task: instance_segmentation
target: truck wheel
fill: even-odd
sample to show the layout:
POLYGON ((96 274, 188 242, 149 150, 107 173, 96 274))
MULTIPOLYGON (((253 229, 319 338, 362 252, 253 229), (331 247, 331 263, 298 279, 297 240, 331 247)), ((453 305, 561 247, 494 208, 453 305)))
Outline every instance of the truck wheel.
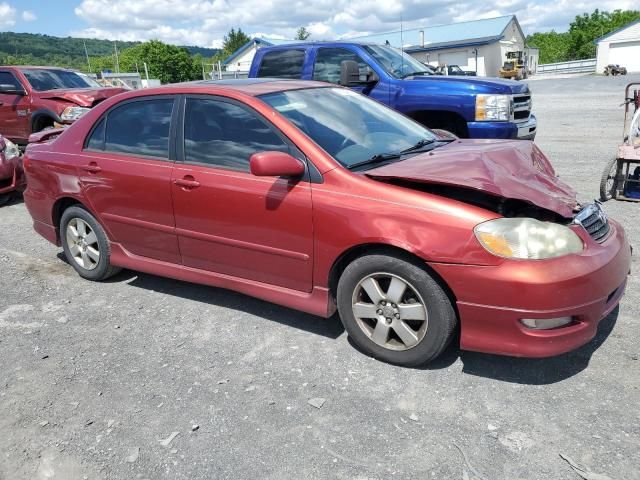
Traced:
POLYGON ((360 257, 347 266, 339 279, 337 291, 337 303, 341 320, 350 337, 364 352, 383 361, 404 366, 414 366, 427 363, 442 353, 452 339, 457 320, 451 301, 439 284, 421 267, 396 256, 376 254, 360 257))
POLYGON ((608 162, 602 174, 600 185, 600 198, 603 202, 611 199, 615 199, 617 195, 617 188, 618 184, 617 173, 617 159, 615 158, 608 162))

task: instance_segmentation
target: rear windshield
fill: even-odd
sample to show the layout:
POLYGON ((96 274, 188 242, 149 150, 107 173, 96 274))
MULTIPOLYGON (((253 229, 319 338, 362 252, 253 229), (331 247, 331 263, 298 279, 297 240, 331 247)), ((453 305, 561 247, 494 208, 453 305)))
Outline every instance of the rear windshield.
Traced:
POLYGON ((21 71, 25 76, 34 90, 39 91, 43 91, 60 89, 81 88, 99 88, 100 86, 97 82, 85 75, 82 75, 72 71, 48 69, 22 69, 21 71))

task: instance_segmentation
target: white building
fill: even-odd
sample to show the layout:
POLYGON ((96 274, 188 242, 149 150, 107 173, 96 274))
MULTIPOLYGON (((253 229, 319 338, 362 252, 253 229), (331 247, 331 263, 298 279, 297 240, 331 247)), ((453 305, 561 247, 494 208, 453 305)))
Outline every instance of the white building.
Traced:
POLYGON ((357 37, 356 40, 377 43, 388 43, 405 51, 424 63, 434 66, 445 65, 458 65, 464 70, 474 71, 480 76, 497 76, 500 68, 506 60, 506 52, 523 51, 527 53, 527 67, 532 73, 536 72, 538 61, 538 50, 526 48, 525 37, 517 19, 514 15, 443 25, 417 28, 380 34, 357 37))
POLYGON ((597 48, 596 73, 602 73, 607 65, 612 64, 618 64, 627 68, 628 72, 640 72, 640 20, 637 20, 596 40, 597 48))

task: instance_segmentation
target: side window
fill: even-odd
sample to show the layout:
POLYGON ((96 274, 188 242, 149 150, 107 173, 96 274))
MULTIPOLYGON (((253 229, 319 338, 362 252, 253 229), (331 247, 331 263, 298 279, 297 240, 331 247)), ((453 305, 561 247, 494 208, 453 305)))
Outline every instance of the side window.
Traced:
POLYGON ((185 110, 184 139, 185 161, 189 163, 203 164, 223 168, 242 171, 249 171, 249 159, 251 155, 257 152, 272 150, 289 152, 289 147, 255 112, 231 103, 213 99, 187 98, 185 110))
POLYGON ((89 137, 85 143, 85 148, 93 150, 104 150, 105 125, 106 121, 104 115, 99 121, 97 125, 93 129, 89 137))
POLYGON ((169 159, 169 145, 170 127, 174 100, 170 98, 161 98, 129 102, 108 112, 106 127, 104 150, 119 153, 154 157, 164 159, 169 159))
POLYGON ((0 71, 0 84, 5 85, 11 85, 16 89, 21 90, 24 88, 13 74, 13 73, 5 71, 0 71))
POLYGON ((305 56, 305 50, 277 50, 275 51, 267 52, 263 57, 257 76, 262 77, 288 78, 293 79, 301 79, 305 56))
POLYGON ((348 50, 340 48, 320 48, 317 53, 314 67, 313 80, 322 81, 336 84, 340 84, 340 73, 341 61, 350 60, 357 62, 359 65, 360 79, 365 82, 368 66, 357 54, 348 50))

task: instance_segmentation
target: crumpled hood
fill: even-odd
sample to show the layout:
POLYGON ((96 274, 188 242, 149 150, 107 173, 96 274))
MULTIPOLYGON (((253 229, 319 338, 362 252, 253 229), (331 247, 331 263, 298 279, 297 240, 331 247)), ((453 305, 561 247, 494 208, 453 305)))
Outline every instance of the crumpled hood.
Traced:
POLYGON ((423 183, 460 186, 480 190, 503 198, 522 200, 554 212, 566 218, 573 218, 573 210, 577 207, 576 192, 557 177, 553 168, 547 158, 533 142, 525 141, 460 140, 438 148, 431 152, 417 155, 404 160, 366 171, 369 177, 381 179, 392 178, 423 183))
POLYGON ((76 104, 82 107, 92 107, 95 103, 128 90, 120 88, 104 87, 106 88, 89 88, 67 89, 53 90, 45 92, 39 92, 38 94, 40 98, 49 99, 62 99, 76 104))

